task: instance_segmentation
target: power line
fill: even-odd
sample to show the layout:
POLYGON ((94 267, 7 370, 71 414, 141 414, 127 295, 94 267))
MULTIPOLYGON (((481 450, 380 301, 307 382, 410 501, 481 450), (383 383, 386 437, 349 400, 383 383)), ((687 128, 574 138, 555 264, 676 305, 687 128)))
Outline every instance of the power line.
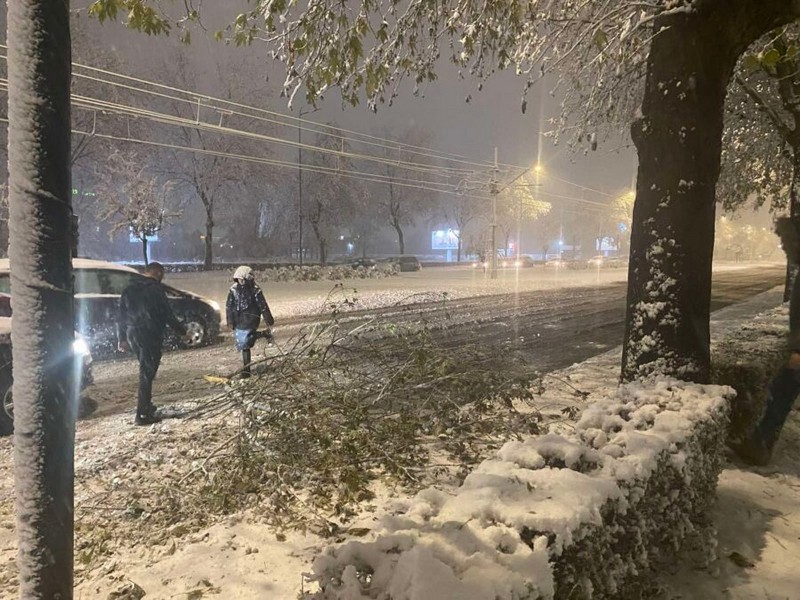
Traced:
MULTIPOLYGON (((73 95, 72 99, 76 106, 88 110, 124 116, 140 117, 163 124, 208 131, 222 135, 240 136, 259 141, 270 142, 275 140, 271 137, 226 127, 221 127, 209 124, 162 113, 77 95, 73 95)), ((453 184, 438 181, 409 179, 369 172, 353 172, 356 174, 368 176, 376 180, 382 180, 402 182, 409 181, 448 188, 455 188, 453 184)), ((341 157, 359 159, 364 157, 347 152, 293 142, 292 145, 341 157)), ((0 78, 0 89, 7 90, 7 80, 0 78)), ((397 164, 393 161, 385 161, 390 165, 413 170, 417 170, 397 164)), ((440 176, 434 171, 419 169, 423 173, 440 176)), ((345 169, 337 169, 337 172, 352 172, 345 169)), ((379 156, 378 161, 383 163, 379 156)))
MULTIPOLYGON (((75 72, 73 76, 97 82, 188 104, 198 109, 205 108, 219 112, 237 115, 287 127, 292 125, 283 121, 277 121, 273 118, 267 118, 202 103, 201 99, 215 102, 294 122, 311 124, 318 129, 300 126, 304 130, 315 133, 322 133, 355 143, 375 146, 395 151, 405 151, 409 153, 488 169, 492 168, 493 164, 487 161, 480 162, 466 160, 466 156, 414 145, 325 124, 319 123, 221 98, 155 82, 105 69, 73 62, 74 67, 165 90, 191 96, 191 99, 179 97, 75 72), (341 134, 348 133, 365 139, 355 139, 341 134), (369 142, 364 140, 379 140, 379 142, 369 142)), ((407 168, 414 167, 431 170, 432 166, 414 162, 386 159, 382 160, 371 155, 351 154, 351 158, 359 158, 407 168)), ((609 197, 614 195, 548 173, 548 176, 560 182, 609 197)), ((273 138, 272 141, 286 145, 297 146, 297 142, 280 138, 273 138)), ((529 168, 507 163, 498 163, 499 166, 525 171, 529 168)), ((326 151, 317 146, 308 145, 307 149, 314 151, 326 151)), ((441 170, 457 171, 447 167, 437 167, 441 170)), ((0 44, 0 49, 7 50, 7 46, 0 44)), ((0 59, 8 58, 0 54, 0 59)), ((467 171, 458 171, 461 175, 467 171)))
MULTIPOLYGON (((356 143, 377 146, 396 151, 405 151, 409 153, 484 168, 490 167, 490 163, 468 160, 462 155, 455 154, 362 133, 330 125, 319 123, 209 95, 174 87, 108 70, 77 63, 73 63, 73 67, 83 69, 161 89, 191 96, 191 98, 184 98, 92 76, 83 73, 73 72, 74 77, 96 82, 187 104, 195 108, 207 108, 212 110, 246 117, 288 127, 297 127, 284 121, 287 120, 310 124, 317 128, 301 127, 306 131, 331 135, 356 143), (282 121, 223 108, 209 104, 202 104, 201 99, 283 119, 282 121), (341 135, 346 133, 371 140, 380 140, 381 143, 372 142, 341 135)), ((0 48, 7 50, 7 46, 0 44, 0 48)), ((7 56, 0 55, 0 59, 7 60, 7 56)))

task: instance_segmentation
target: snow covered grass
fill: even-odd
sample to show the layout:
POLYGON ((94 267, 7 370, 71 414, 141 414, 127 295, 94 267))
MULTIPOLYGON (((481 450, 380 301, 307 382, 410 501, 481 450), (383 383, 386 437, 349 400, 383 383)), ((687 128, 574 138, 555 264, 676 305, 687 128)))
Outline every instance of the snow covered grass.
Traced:
POLYGON ((727 429, 730 387, 695 385, 661 378, 647 385, 631 384, 587 407, 571 433, 536 436, 508 443, 471 473, 460 488, 450 495, 429 487, 382 519, 371 542, 352 541, 329 549, 313 563, 314 578, 322 589, 312 597, 328 600, 361 600, 381 598, 396 600, 514 600, 548 598, 632 597, 643 574, 699 540, 699 549, 706 545, 706 514, 713 501, 717 478, 722 466, 721 454, 727 429))

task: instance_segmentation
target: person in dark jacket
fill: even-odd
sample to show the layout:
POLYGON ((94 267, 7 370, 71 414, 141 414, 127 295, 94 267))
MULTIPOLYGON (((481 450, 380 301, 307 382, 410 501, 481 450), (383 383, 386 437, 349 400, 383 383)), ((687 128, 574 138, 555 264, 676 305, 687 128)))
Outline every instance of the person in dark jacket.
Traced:
POLYGON ((135 423, 139 425, 147 425, 161 421, 156 412, 157 408, 152 404, 152 384, 160 365, 164 338, 166 327, 169 326, 181 335, 186 335, 186 328, 173 313, 161 282, 164 276, 164 269, 161 264, 154 262, 147 265, 143 278, 137 278, 124 290, 120 300, 118 323, 119 350, 125 352, 132 350, 139 362, 139 382, 137 407, 135 423))
MULTIPOLYGON (((788 346, 789 356, 787 361, 778 371, 769 384, 764 414, 757 425, 752 437, 734 448, 739 457, 749 464, 763 466, 770 462, 773 450, 783 426, 800 391, 800 282, 796 278, 791 289, 788 346)), ((776 232, 779 236, 789 264, 800 265, 800 231, 797 224, 789 218, 781 218, 776 221, 776 232)))
POLYGON ((254 273, 249 266, 241 266, 236 269, 233 278, 235 282, 229 291, 226 303, 226 313, 227 325, 234 331, 235 347, 242 352, 243 364, 242 377, 250 377, 251 351, 258 336, 256 332, 260 324, 262 316, 268 327, 274 326, 274 319, 267 302, 261 289, 256 285, 254 273))

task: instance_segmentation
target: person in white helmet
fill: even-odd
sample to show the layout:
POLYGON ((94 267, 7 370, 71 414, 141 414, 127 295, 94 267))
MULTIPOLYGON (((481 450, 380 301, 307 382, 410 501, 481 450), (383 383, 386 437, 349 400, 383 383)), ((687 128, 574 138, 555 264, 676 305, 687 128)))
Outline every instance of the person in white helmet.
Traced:
POLYGON ((236 350, 242 351, 243 365, 242 373, 244 377, 250 376, 251 350, 257 338, 256 333, 263 315, 265 323, 270 327, 274 325, 274 319, 267 302, 262 291, 256 284, 253 270, 248 266, 239 266, 234 273, 234 285, 230 288, 226 304, 226 312, 227 324, 234 332, 236 350))

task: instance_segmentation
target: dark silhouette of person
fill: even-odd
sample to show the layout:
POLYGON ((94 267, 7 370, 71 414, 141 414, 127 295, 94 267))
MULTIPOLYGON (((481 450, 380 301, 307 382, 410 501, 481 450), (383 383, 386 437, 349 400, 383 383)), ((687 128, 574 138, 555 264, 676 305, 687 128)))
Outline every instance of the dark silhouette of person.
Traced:
POLYGON ((136 416, 135 421, 136 425, 148 425, 161 420, 157 413, 157 407, 152 404, 152 386, 161 362, 164 338, 167 326, 172 328, 181 335, 186 335, 186 327, 175 316, 170 306, 164 289, 161 283, 164 277, 164 267, 155 261, 147 265, 143 277, 136 277, 123 292, 120 301, 118 321, 118 332, 119 350, 123 352, 132 351, 137 357, 139 364, 139 381, 136 416))

